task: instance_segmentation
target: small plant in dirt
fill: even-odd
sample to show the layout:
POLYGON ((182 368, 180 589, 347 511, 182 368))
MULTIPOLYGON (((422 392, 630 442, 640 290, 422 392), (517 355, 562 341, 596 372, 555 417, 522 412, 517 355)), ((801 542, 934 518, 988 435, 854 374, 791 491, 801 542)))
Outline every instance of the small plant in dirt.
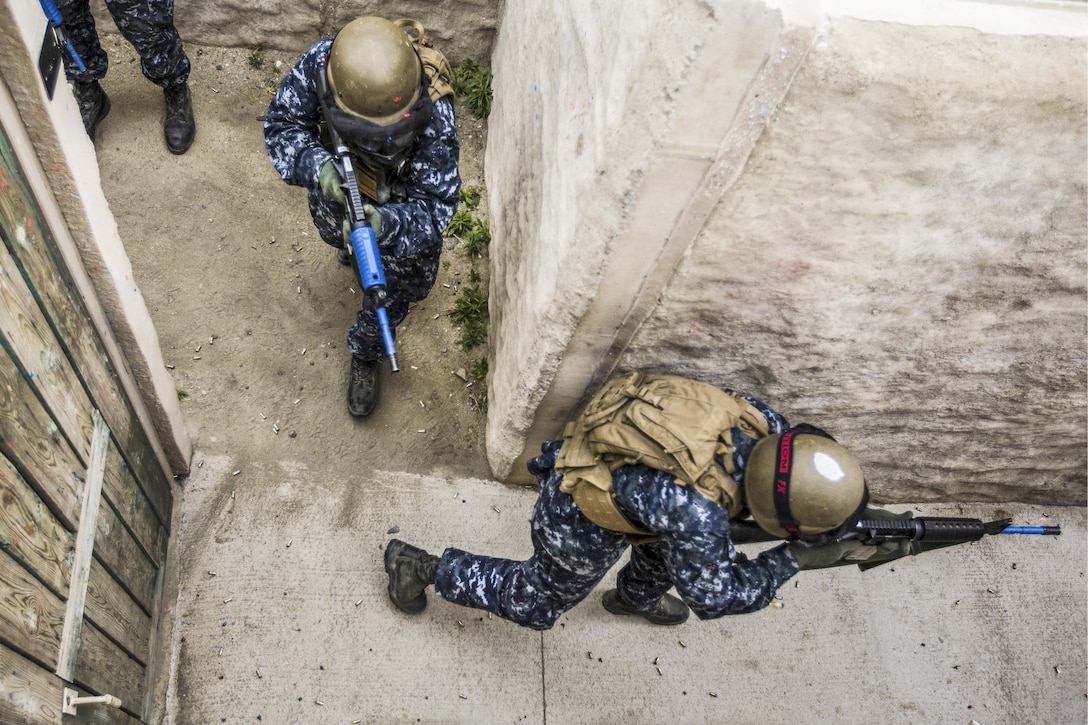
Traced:
POLYGON ((258 46, 247 56, 247 62, 250 67, 256 69, 261 69, 264 65, 265 61, 264 54, 264 50, 262 46, 258 46))
POLYGON ((451 86, 456 96, 463 97, 467 94, 470 81, 478 75, 480 71, 479 63, 475 59, 468 58, 455 66, 451 79, 451 86))
POLYGON ((463 288, 461 295, 449 313, 454 325, 459 327, 461 331, 457 344, 466 352, 483 343, 486 338, 487 298, 478 283, 463 288))
POLYGON ((482 193, 481 187, 473 185, 468 185, 461 188, 459 194, 460 201, 466 208, 471 211, 476 209, 481 201, 482 193))
POLYGON ((455 94, 473 114, 480 118, 485 118, 489 115, 492 101, 492 72, 490 68, 481 67, 478 62, 472 59, 466 59, 459 64, 454 71, 451 83, 455 94))
POLYGON ((460 237, 468 233, 473 228, 473 219, 471 210, 465 208, 461 208, 456 211, 447 227, 446 232, 447 235, 460 237))
POLYGON ((454 323, 458 325, 482 320, 487 314, 487 298, 482 291, 479 284, 473 284, 463 288, 461 295, 450 312, 450 316, 454 323))
POLYGON ((473 365, 470 374, 473 379, 477 381, 481 381, 485 380, 489 371, 487 358, 479 358, 473 365))
POLYGON ((461 349, 467 352, 482 344, 486 338, 487 333, 485 328, 481 321, 475 321, 461 325, 461 334, 458 339, 458 344, 461 349))
POLYGON ((482 257, 490 242, 491 238, 488 221, 476 219, 471 228, 466 234, 462 243, 462 248, 464 252, 474 259, 482 257))
POLYGON ((487 391, 486 388, 470 393, 469 398, 470 405, 473 409, 482 414, 486 414, 487 412, 488 402, 487 391))

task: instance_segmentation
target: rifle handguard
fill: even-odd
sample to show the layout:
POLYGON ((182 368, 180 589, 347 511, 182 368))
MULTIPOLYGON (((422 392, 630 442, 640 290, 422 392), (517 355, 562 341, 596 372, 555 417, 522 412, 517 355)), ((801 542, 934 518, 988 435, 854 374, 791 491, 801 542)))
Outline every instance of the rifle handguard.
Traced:
POLYGON ((985 523, 978 519, 966 518, 919 517, 907 520, 860 520, 855 529, 857 537, 863 542, 873 542, 902 540, 911 541, 924 541, 932 543, 955 543, 977 541, 985 536, 999 533, 1013 522, 1010 518, 985 523))

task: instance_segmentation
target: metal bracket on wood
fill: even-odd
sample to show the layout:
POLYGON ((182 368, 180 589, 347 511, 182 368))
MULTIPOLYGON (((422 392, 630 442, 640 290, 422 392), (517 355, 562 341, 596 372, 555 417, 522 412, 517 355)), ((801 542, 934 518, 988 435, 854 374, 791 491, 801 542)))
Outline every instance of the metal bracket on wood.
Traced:
POLYGON ((115 696, 109 695, 78 697, 78 691, 65 687, 63 693, 62 714, 76 715, 78 705, 104 704, 116 708, 120 708, 122 703, 120 699, 115 696))

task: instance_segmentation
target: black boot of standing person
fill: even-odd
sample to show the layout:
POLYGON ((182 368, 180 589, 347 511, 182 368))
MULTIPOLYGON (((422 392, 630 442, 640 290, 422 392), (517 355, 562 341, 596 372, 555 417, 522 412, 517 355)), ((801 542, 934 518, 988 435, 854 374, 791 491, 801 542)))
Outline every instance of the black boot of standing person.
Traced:
POLYGON ((183 154, 190 148, 195 137, 196 126, 192 105, 190 89, 187 83, 183 83, 164 90, 166 112, 164 126, 165 141, 170 152, 174 154, 183 154))
POLYGON ((93 143, 95 139, 95 132, 100 121, 106 117, 110 110, 110 101, 98 80, 91 81, 75 81, 72 85, 74 93, 87 134, 93 143))

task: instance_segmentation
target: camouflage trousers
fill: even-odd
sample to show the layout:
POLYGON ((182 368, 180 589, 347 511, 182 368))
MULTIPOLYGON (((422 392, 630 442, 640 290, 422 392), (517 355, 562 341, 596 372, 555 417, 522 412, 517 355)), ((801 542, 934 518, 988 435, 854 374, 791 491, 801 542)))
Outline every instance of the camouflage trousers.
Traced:
MULTIPOLYGON (((436 281, 441 249, 432 254, 406 257, 395 257, 382 253, 381 258, 387 285, 386 309, 395 338, 396 327, 407 317, 410 303, 425 299, 436 281)), ((370 295, 364 297, 362 307, 347 335, 347 345, 350 353, 367 361, 383 362, 386 357, 380 328, 370 295)), ((323 242, 339 249, 345 246, 343 235, 344 208, 328 198, 318 189, 310 189, 308 196, 309 209, 323 242)))
MULTIPOLYGON (((119 31, 134 47, 141 59, 141 68, 145 77, 153 83, 165 89, 181 85, 187 81, 190 71, 190 62, 183 49, 181 38, 173 23, 174 0, 105 0, 106 5, 119 31)), ((88 0, 57 0, 56 4, 64 20, 64 30, 87 69, 81 72, 67 53, 63 54, 66 77, 72 81, 85 81, 100 80, 106 75, 108 64, 107 55, 101 46, 88 0)))
MULTIPOLYGON (((583 516, 570 495, 559 490, 562 477, 551 468, 533 470, 540 460, 554 461, 554 454, 534 459, 529 467, 540 479, 540 493, 531 518, 531 536, 534 552, 527 562, 481 556, 453 548, 443 551, 437 573, 435 591, 440 598, 465 606, 484 610, 523 626, 538 630, 550 629, 561 615, 587 596, 630 545, 624 535, 598 527, 583 516)), ((650 609, 672 585, 657 543, 632 546, 630 561, 617 575, 617 585, 626 601, 637 609, 650 609)))

